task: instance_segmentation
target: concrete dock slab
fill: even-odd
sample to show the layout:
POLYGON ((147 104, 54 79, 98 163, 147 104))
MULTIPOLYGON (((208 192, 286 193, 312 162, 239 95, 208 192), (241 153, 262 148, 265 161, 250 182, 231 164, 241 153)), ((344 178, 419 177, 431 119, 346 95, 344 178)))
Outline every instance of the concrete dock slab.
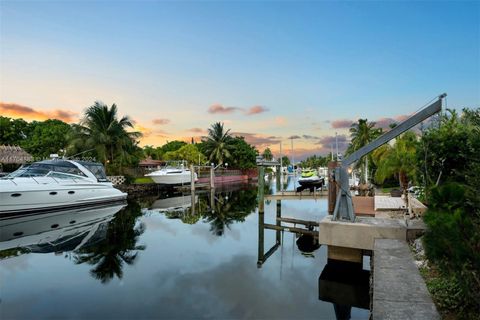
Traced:
POLYGON ((431 298, 424 281, 420 274, 418 269, 414 262, 413 256, 406 242, 402 240, 390 239, 376 239, 374 244, 373 269, 373 299, 372 316, 374 320, 387 319, 395 320, 396 319, 440 319, 440 316, 431 298))
POLYGON ((383 211, 388 210, 386 211, 401 210, 407 210, 406 203, 404 199, 400 197, 380 196, 375 196, 374 199, 374 210, 377 211, 383 211))
POLYGON ((406 240, 406 228, 404 221, 393 219, 382 219, 370 217, 357 217, 354 223, 342 221, 332 221, 332 216, 326 216, 319 222, 319 243, 325 245, 349 248, 353 248, 367 250, 373 250, 375 239, 380 238, 406 240))

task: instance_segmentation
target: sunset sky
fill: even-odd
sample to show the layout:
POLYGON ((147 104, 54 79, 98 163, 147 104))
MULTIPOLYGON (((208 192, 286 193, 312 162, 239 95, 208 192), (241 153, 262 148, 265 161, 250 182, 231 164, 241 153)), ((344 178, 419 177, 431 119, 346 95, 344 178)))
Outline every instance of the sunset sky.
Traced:
POLYGON ((235 133, 243 135, 261 151, 268 146, 277 152, 281 140, 287 152, 290 147, 289 137, 295 136, 294 143, 297 157, 328 152, 337 131, 342 150, 348 139, 348 126, 360 116, 387 126, 390 121, 403 119, 440 93, 448 92, 448 108, 480 107, 480 2, 277 2, 228 2, 92 1, 0 1, 0 114, 9 117, 41 120, 53 118, 76 123, 84 110, 98 99, 109 105, 116 103, 122 115, 129 115, 144 134, 142 145, 161 145, 168 140, 197 138, 205 134, 205 129, 214 122, 221 121, 235 133))

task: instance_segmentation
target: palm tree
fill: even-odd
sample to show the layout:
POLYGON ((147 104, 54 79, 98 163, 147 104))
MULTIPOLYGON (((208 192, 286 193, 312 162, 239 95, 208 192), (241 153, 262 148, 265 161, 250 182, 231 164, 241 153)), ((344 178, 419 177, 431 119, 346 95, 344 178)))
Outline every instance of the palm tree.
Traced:
POLYGON ((383 183, 385 179, 393 175, 398 178, 400 187, 405 191, 408 185, 408 179, 415 177, 415 172, 417 164, 416 153, 417 136, 412 132, 407 132, 398 138, 397 138, 393 147, 387 144, 374 151, 374 160, 377 166, 375 178, 378 183, 383 183))
POLYGON ((104 103, 98 101, 86 110, 84 117, 76 128, 76 139, 74 139, 73 144, 80 144, 85 149, 94 148, 98 157, 106 165, 107 162, 113 162, 117 157, 120 162, 124 162, 129 159, 130 154, 136 145, 136 139, 142 136, 140 132, 128 132, 127 128, 133 128, 133 122, 128 116, 124 116, 119 120, 117 115, 118 111, 115 103, 110 108, 104 103))
MULTIPOLYGON (((351 141, 347 149, 346 153, 347 155, 351 154, 362 147, 366 145, 381 135, 383 129, 379 128, 375 128, 375 122, 370 122, 366 119, 359 119, 357 123, 352 124, 350 130, 351 141)), ((364 182, 367 183, 368 181, 368 161, 369 155, 365 156, 359 161, 358 166, 364 166, 364 182)))
POLYGON ((262 155, 265 160, 270 161, 273 159, 273 155, 270 149, 270 148, 267 147, 264 151, 262 155))
POLYGON ((210 161, 218 164, 222 164, 231 157, 231 152, 233 148, 231 144, 232 138, 229 133, 230 129, 225 131, 223 123, 215 122, 208 130, 208 136, 203 138, 202 141, 205 145, 204 147, 206 155, 208 156, 210 161))

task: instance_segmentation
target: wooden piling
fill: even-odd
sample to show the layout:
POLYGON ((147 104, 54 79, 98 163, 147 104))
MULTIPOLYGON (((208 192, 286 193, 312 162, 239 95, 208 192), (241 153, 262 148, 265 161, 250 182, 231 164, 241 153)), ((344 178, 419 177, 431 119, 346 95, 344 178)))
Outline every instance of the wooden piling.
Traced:
POLYGON ((334 179, 335 174, 335 170, 338 166, 338 162, 336 161, 330 161, 328 164, 328 210, 329 214, 333 214, 335 207, 336 200, 337 194, 337 186, 334 179))
POLYGON ((264 213, 264 195, 265 175, 265 168, 262 166, 259 167, 258 186, 258 195, 259 209, 259 213, 264 213))

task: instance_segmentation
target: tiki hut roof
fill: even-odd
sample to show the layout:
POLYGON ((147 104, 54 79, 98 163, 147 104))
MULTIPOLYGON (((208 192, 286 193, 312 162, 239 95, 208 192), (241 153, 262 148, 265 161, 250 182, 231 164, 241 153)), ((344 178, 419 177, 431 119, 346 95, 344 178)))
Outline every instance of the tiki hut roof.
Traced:
POLYGON ((33 157, 21 148, 22 147, 16 146, 0 145, 0 163, 7 164, 19 164, 27 162, 33 161, 33 157))

